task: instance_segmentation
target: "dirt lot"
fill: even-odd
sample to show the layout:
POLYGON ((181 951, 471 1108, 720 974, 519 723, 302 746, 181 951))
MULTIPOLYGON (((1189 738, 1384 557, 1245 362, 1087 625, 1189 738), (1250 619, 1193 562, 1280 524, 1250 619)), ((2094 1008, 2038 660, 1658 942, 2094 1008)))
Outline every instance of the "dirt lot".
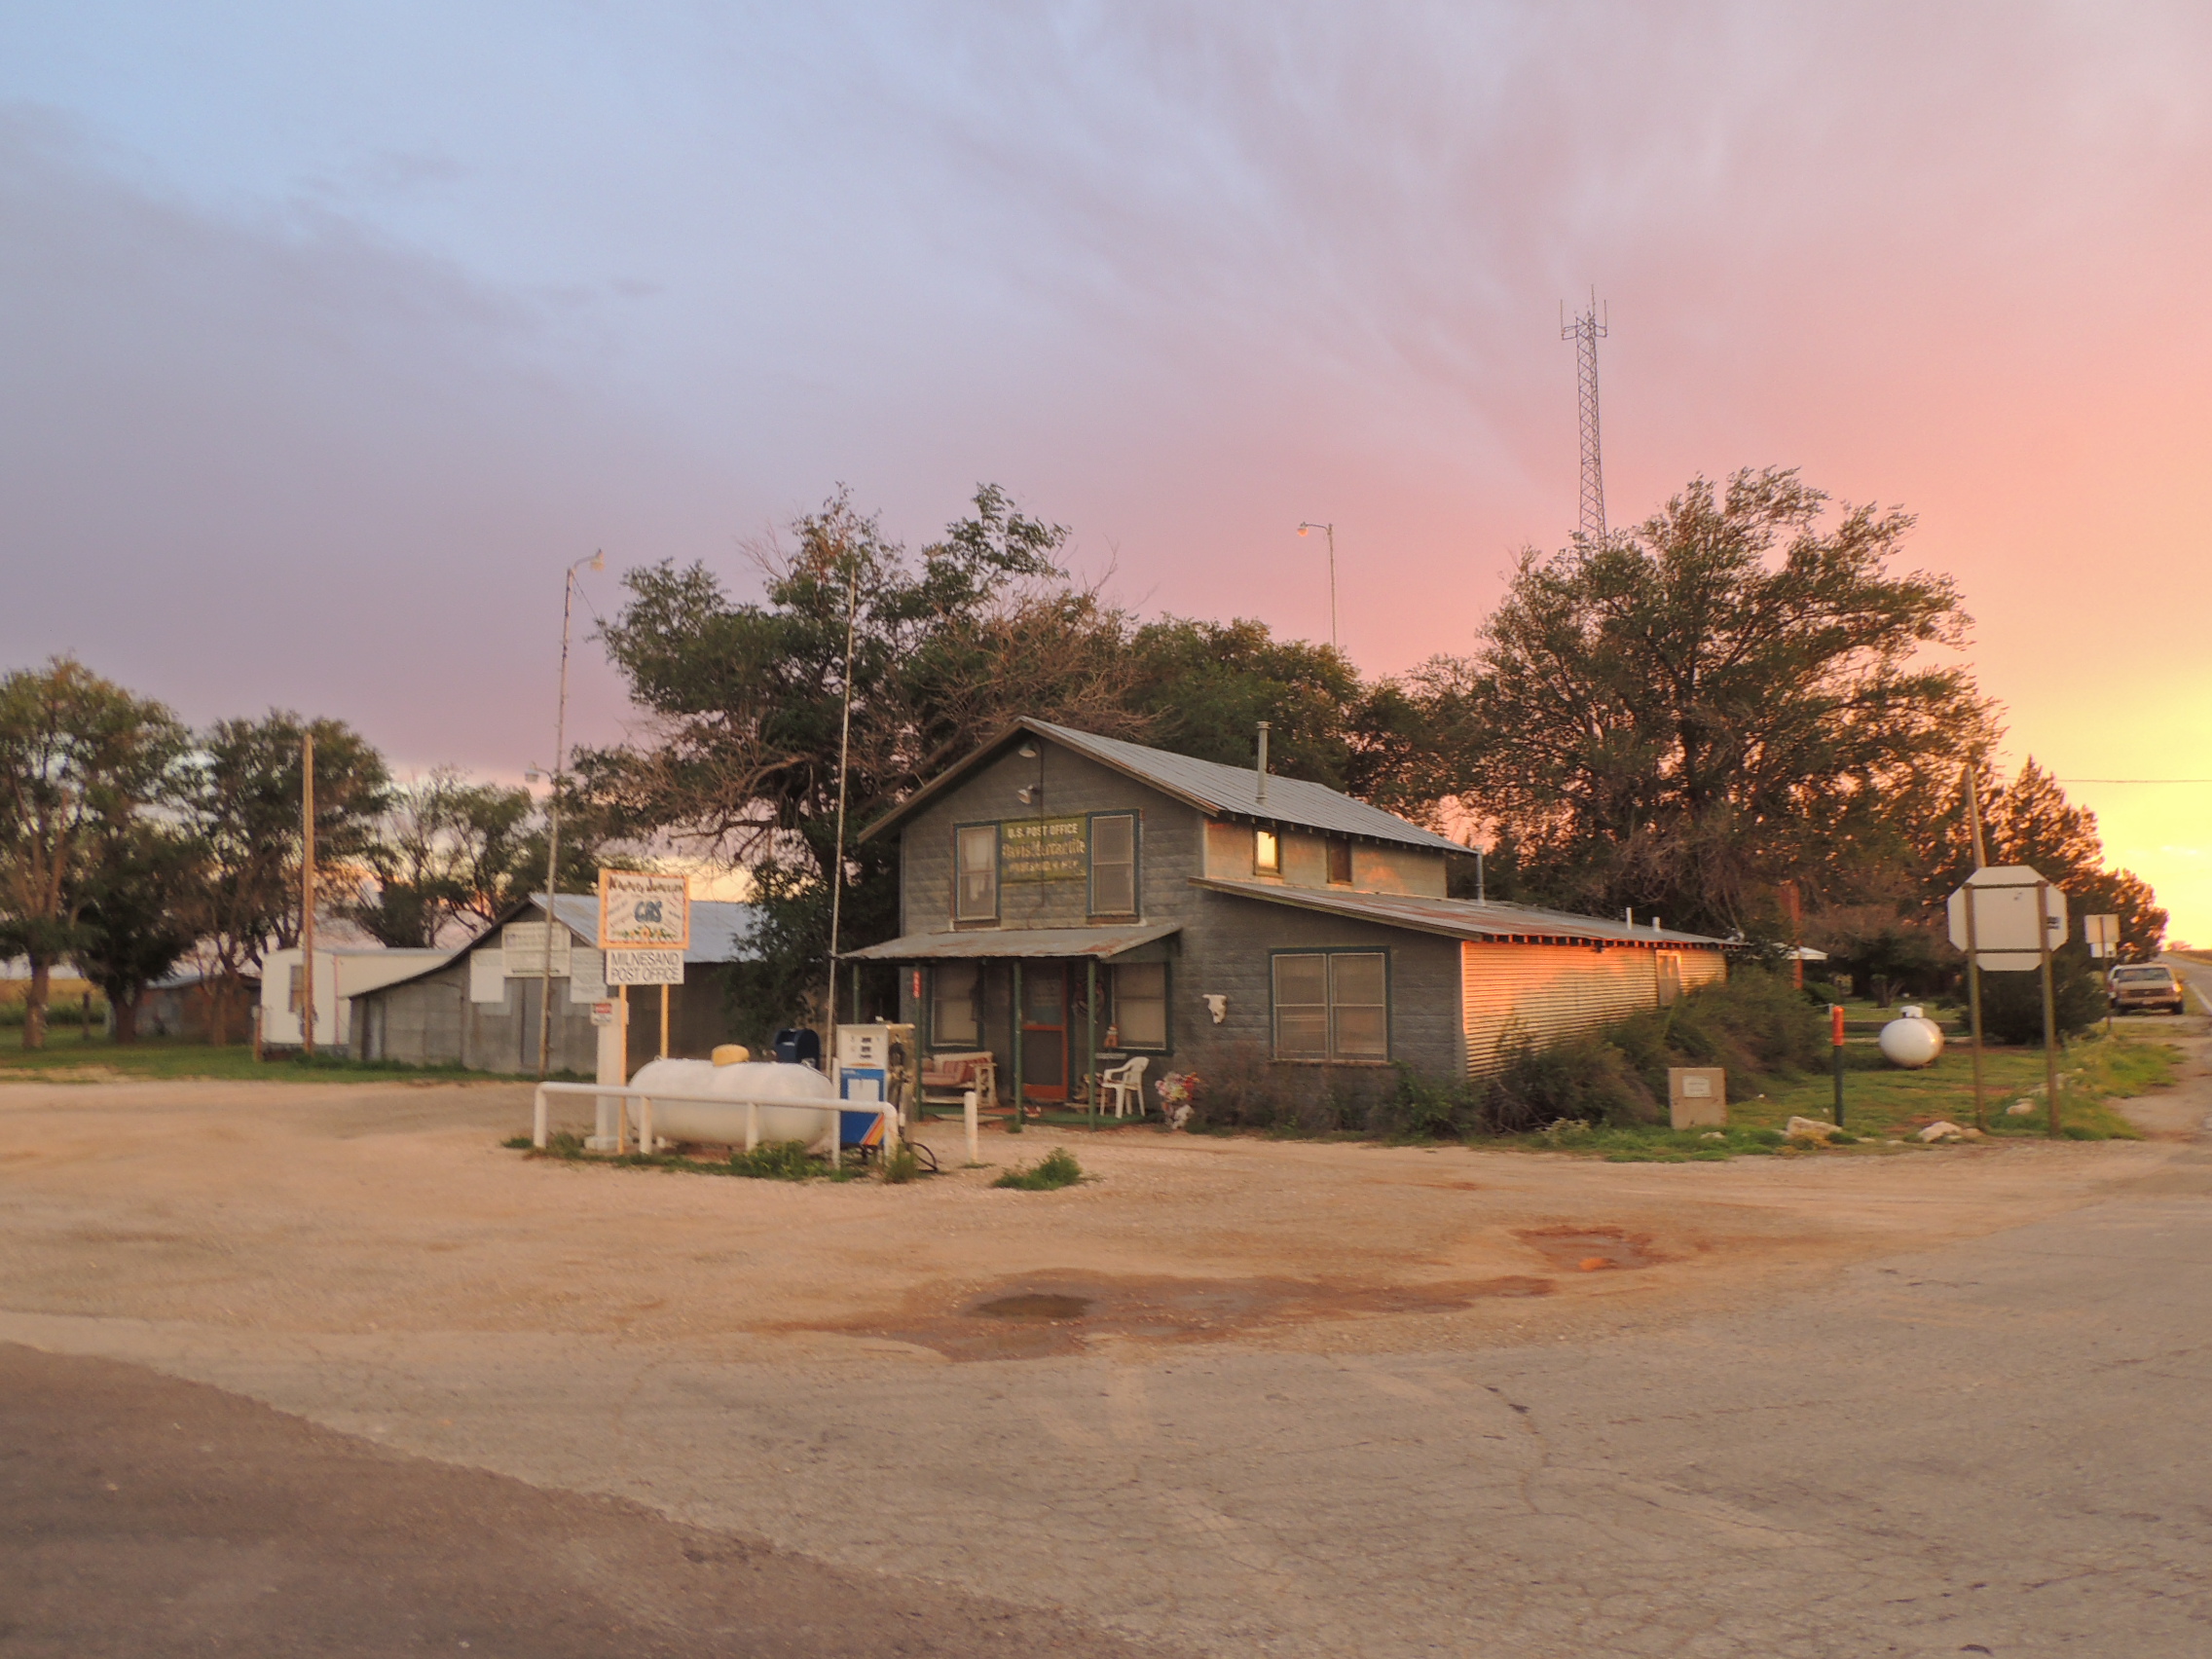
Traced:
MULTIPOLYGON (((986 1137, 985 1160, 1000 1167, 1065 1142, 1097 1178, 1070 1191, 993 1190, 994 1169, 961 1170, 908 1186, 788 1184, 533 1161, 497 1144, 528 1122, 528 1090, 512 1085, 286 1087, 209 1083, 0 1088, 0 1267, 7 1309, 295 1334, 529 1332, 742 1346, 751 1358, 905 1354, 927 1361, 1223 1341, 1314 1351, 1462 1346, 1497 1334, 1610 1328, 1741 1304, 1867 1258, 1984 1235, 2119 1191, 2158 1159, 2157 1144, 2038 1145, 1672 1165, 1616 1165, 1561 1156, 1195 1138, 1152 1131, 986 1137)), ((956 1134, 931 1131, 948 1169, 961 1160, 956 1134)))
MULTIPOLYGON (((977 1651, 963 1632, 990 1627, 1033 1652, 1126 1641, 1196 1652, 1402 1659, 1443 1651, 1804 1656, 2093 1651, 2194 1659, 2212 1634, 2198 1455, 2212 1427, 2212 1147, 2201 1139, 2212 1085, 2196 1056, 2173 1095, 2130 1108, 2153 1139, 1622 1165, 1552 1155, 1191 1139, 1145 1130, 985 1141, 1000 1166, 1066 1141, 1099 1179, 1067 1192, 993 1191, 987 1169, 911 1185, 793 1185, 531 1161, 497 1144, 525 1121, 516 1086, 18 1085, 0 1088, 0 1342, 205 1382, 401 1458, 634 1506, 644 1532, 555 1505, 538 1520, 547 1604, 648 1625, 671 1655, 782 1651, 732 1630, 731 1607, 795 1633, 819 1598, 862 1584, 882 1652, 977 1651), (791 1564, 790 1595, 762 1603, 738 1579, 764 1559, 791 1564), (686 1527, 734 1540, 727 1551, 695 1549, 686 1527)), ((55 1639, 0 1654, 94 1651, 67 1612, 99 1585, 142 1580, 131 1551, 173 1523, 176 1605, 115 1651, 206 1651, 195 1608, 346 1556, 349 1521, 308 1501, 322 1445, 240 1425, 227 1487, 193 1472, 195 1414, 144 1389, 113 1411, 169 1420, 182 1449, 138 1468, 116 1436, 89 1496, 58 1407, 0 1451, 0 1491, 113 1529, 0 1531, 0 1567, 53 1611, 55 1639), (237 1539, 262 1490, 291 1493, 328 1535, 237 1539)), ((508 1570, 479 1544, 504 1491, 408 1477, 454 1548, 487 1586, 508 1570)), ((428 1629, 497 1599, 399 1574, 390 1593, 428 1629)), ((372 1519, 378 1481, 330 1450, 334 1499, 372 1519)), ((551 1649, 518 1625, 476 1646, 521 1658, 551 1649)), ((367 1627, 331 1628, 331 1653, 379 1651, 367 1627)), ((281 1635, 237 1652, 298 1652, 281 1635)))

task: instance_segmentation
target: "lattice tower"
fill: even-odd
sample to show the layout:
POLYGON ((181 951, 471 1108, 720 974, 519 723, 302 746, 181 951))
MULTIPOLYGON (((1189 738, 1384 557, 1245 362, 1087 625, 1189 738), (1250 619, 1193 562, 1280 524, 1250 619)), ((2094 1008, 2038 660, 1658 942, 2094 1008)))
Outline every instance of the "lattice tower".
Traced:
POLYGON ((1607 335, 1607 322, 1601 316, 1593 290, 1589 308, 1568 320, 1563 317, 1561 338, 1573 340, 1577 347, 1580 445, 1580 535, 1600 542, 1607 535, 1603 480, 1597 342, 1607 335))

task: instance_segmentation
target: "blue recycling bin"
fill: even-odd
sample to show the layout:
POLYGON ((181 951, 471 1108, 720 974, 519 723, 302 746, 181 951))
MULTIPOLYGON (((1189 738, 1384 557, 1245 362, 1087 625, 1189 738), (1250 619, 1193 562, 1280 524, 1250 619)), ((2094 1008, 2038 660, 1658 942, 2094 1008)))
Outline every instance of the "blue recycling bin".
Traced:
POLYGON ((775 1032, 772 1043, 775 1059, 781 1063, 795 1063, 812 1065, 819 1069, 822 1054, 820 1034, 811 1028, 783 1028, 775 1032))

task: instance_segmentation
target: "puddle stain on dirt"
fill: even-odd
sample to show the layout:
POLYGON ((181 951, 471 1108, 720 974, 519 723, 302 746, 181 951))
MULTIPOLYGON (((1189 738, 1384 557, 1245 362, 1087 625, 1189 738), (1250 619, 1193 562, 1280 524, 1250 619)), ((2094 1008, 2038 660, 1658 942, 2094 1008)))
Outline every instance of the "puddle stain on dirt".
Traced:
POLYGON ((1648 1235, 1630 1234, 1616 1227, 1563 1227, 1519 1230, 1513 1235, 1537 1251, 1556 1268, 1568 1271, 1589 1272, 1641 1269, 1657 1265, 1666 1259, 1653 1250, 1648 1235))
POLYGON ((1274 1278, 1212 1280, 1048 1272, 1006 1280, 946 1306, 941 1288, 915 1294, 904 1314, 828 1328, 914 1344, 957 1361, 1042 1358, 1081 1353, 1095 1337, 1178 1344, 1210 1341, 1272 1325, 1384 1314, 1457 1312, 1484 1300, 1548 1296, 1556 1289, 1551 1279, 1525 1275, 1417 1285, 1381 1285, 1274 1278))

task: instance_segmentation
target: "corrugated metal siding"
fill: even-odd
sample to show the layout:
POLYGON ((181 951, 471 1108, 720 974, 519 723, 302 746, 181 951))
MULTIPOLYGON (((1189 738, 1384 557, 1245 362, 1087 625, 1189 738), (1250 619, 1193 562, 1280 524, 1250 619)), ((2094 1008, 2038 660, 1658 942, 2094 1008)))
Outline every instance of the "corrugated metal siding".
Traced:
MULTIPOLYGON (((1541 1048, 1658 1005, 1656 951, 1619 947, 1601 952, 1587 946, 1467 943, 1461 945, 1461 998, 1467 1070, 1474 1077, 1494 1074, 1510 1051, 1524 1044, 1541 1048)), ((1680 951, 1681 980, 1684 990, 1725 977, 1725 960, 1717 950, 1680 951)))

